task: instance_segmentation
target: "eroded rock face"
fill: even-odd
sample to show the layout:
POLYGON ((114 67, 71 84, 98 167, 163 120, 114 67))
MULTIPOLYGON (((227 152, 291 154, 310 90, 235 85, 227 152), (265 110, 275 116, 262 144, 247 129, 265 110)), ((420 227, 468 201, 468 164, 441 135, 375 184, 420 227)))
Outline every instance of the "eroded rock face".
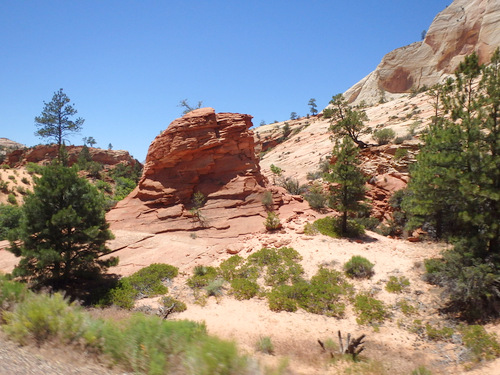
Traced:
POLYGON ((407 93, 424 85, 431 86, 439 82, 446 76, 453 73, 466 55, 477 52, 481 63, 488 62, 494 50, 500 46, 500 2, 496 0, 456 0, 436 16, 428 31, 424 40, 395 50, 387 54, 377 68, 365 78, 345 92, 345 96, 349 101, 357 104, 363 101, 370 104, 378 102, 381 98, 382 92, 391 93, 407 93))
MULTIPOLYGON (((48 163, 58 157, 58 147, 54 143, 53 145, 40 145, 29 148, 19 148, 7 154, 5 162, 12 167, 18 167, 26 164, 30 162, 39 164, 48 163)), ((89 153, 93 161, 97 162, 104 165, 113 166, 121 163, 127 165, 134 165, 139 162, 133 158, 128 152, 123 150, 107 150, 89 147, 89 153)), ((82 150, 82 146, 73 146, 66 146, 66 150, 68 157, 68 161, 69 165, 76 163, 79 155, 82 150)))
MULTIPOLYGON (((251 116, 243 114, 229 113, 217 113, 211 108, 203 108, 191 112, 176 120, 152 142, 149 149, 142 177, 137 188, 108 214, 108 218, 113 228, 142 231, 156 233, 213 228, 219 230, 230 229, 247 233, 263 228, 263 219, 265 212, 262 202, 266 180, 262 175, 255 155, 253 133, 249 129, 252 125, 251 116), (193 197, 198 191, 206 197, 206 202, 199 212, 193 213, 193 197)), ((280 195, 276 193, 272 196, 277 205, 280 205, 280 195)))

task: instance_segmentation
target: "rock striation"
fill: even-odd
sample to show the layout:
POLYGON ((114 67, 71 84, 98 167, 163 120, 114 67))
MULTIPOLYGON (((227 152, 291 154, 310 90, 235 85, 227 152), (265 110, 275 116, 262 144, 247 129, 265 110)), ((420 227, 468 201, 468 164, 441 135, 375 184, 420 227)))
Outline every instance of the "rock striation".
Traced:
POLYGON ((500 46, 500 2, 496 0, 456 0, 436 16, 423 40, 395 50, 387 54, 375 70, 366 77, 346 91, 344 95, 348 101, 358 105, 362 100, 369 104, 377 103, 383 94, 395 94, 406 93, 424 86, 431 86, 439 82, 445 77, 453 73, 465 56, 477 51, 481 63, 488 62, 494 50, 500 46))
MULTIPOLYGON (((231 229, 236 233, 248 233, 263 228, 263 218, 266 214, 262 202, 263 195, 266 191, 266 180, 261 173, 258 161, 255 155, 253 132, 249 130, 252 124, 250 115, 233 113, 217 113, 210 107, 195 110, 176 120, 152 142, 149 148, 141 180, 135 190, 107 214, 112 228, 156 233, 213 228, 219 230, 231 229), (194 196, 200 192, 206 199, 204 206, 198 209, 194 204, 194 196)), ((284 200, 277 191, 273 195, 274 203, 279 206, 284 200)))

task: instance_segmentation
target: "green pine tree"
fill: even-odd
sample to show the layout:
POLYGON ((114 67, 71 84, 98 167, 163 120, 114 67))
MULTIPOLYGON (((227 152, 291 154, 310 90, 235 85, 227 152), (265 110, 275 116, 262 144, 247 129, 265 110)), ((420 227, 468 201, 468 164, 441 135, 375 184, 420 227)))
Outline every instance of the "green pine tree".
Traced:
POLYGON ((365 198, 365 185, 366 179, 359 167, 360 162, 358 158, 359 150, 354 143, 349 137, 344 137, 341 143, 337 141, 333 153, 333 158, 336 159, 328 179, 334 183, 331 187, 330 206, 341 212, 340 236, 346 236, 348 229, 348 217, 350 213, 354 213, 363 210, 365 207, 362 202, 365 198))
POLYGON ((59 288, 66 288, 77 280, 83 278, 93 278, 112 265, 117 264, 117 258, 98 259, 111 251, 106 246, 106 242, 113 237, 106 223, 103 197, 94 186, 84 179, 78 177, 76 169, 55 164, 47 167, 43 170, 42 175, 36 182, 33 193, 26 198, 23 208, 23 218, 19 229, 17 241, 11 241, 10 251, 22 259, 12 274, 28 280, 37 286, 49 285, 59 288))

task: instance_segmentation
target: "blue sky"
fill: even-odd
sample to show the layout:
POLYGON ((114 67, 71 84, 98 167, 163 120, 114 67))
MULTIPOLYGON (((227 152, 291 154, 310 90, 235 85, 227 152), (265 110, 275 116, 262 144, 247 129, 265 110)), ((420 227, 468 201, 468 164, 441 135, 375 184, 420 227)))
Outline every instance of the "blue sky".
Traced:
POLYGON ((40 115, 44 101, 49 103, 54 92, 62 87, 85 121, 82 132, 68 139, 71 144, 82 144, 82 137, 94 136, 98 147, 106 148, 110 142, 114 149, 125 149, 140 161, 144 161, 150 142, 180 114, 179 100, 188 99, 193 105, 199 101, 219 112, 234 112, 251 114, 255 125, 288 119, 292 111, 304 116, 309 110, 307 104, 310 98, 316 98, 319 109, 324 108, 333 95, 344 91, 372 71, 387 52, 419 40, 422 30, 428 29, 435 16, 449 4, 452 0, 353 0, 349 1, 213 0, 156 1, 148 0, 1 0, 0 5, 0 42, 3 52, 0 58, 0 136, 31 146, 45 141, 35 136, 34 117, 40 115))

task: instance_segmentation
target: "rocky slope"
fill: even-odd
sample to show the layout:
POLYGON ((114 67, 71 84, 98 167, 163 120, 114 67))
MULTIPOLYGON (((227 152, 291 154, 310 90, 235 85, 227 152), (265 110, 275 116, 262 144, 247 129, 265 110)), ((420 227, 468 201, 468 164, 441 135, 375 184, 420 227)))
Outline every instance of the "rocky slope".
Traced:
POLYGON ((345 96, 348 101, 357 104, 363 101, 371 104, 376 103, 384 96, 389 97, 393 94, 407 93, 425 86, 431 86, 454 72, 456 68, 466 55, 477 52, 482 63, 489 61, 494 50, 500 46, 500 35, 498 31, 500 22, 500 2, 496 0, 456 0, 445 9, 437 15, 429 28, 424 40, 395 50, 387 54, 374 71, 346 91, 345 96))

